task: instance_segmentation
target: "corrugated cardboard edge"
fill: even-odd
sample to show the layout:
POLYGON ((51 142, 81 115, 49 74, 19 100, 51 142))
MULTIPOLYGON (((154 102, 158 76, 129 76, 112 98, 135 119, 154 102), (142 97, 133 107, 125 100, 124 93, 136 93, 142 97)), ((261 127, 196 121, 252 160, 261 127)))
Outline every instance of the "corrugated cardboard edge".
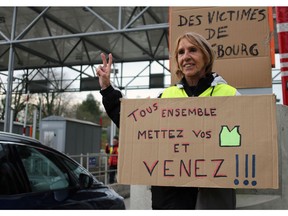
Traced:
POLYGON ((274 120, 273 125, 271 128, 272 130, 272 134, 276 135, 275 136, 274 141, 275 142, 273 155, 278 155, 278 157, 274 158, 273 160, 274 166, 276 170, 275 171, 276 175, 273 176, 273 185, 276 186, 272 189, 279 189, 279 149, 278 137, 277 124, 276 107, 276 96, 274 93, 272 98, 271 96, 272 103, 271 101, 270 105, 271 103, 271 116, 274 116, 274 120))

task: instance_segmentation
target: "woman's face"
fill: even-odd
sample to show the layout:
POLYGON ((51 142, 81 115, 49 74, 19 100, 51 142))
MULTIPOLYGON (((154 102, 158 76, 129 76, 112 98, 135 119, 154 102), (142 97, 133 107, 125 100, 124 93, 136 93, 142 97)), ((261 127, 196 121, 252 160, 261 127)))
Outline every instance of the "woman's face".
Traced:
POLYGON ((205 76, 205 65, 204 56, 201 50, 191 43, 185 38, 183 38, 179 43, 177 54, 178 53, 177 59, 178 63, 178 64, 186 79, 186 80, 190 86, 193 85, 197 85, 197 84, 199 80, 200 79, 205 76))

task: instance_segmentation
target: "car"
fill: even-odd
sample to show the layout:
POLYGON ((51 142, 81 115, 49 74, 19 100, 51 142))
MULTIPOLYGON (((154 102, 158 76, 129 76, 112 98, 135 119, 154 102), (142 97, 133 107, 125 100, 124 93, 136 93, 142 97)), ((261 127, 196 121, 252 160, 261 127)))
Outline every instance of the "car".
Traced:
POLYGON ((112 209, 125 210, 124 198, 117 193, 108 185, 106 185, 99 181, 83 167, 77 162, 68 156, 54 149, 44 145, 39 141, 35 139, 21 135, 5 132, 0 132, 0 209, 26 209, 30 210, 35 209, 64 209, 68 210, 73 209, 112 209))

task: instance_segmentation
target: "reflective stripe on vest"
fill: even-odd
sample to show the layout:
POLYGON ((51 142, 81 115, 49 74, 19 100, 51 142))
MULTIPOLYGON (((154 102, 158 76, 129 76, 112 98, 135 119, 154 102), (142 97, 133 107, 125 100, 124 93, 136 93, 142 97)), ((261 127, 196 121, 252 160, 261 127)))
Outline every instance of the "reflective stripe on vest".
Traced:
MULTIPOLYGON (((214 90, 213 87, 210 87, 198 96, 200 97, 211 96, 235 96, 237 90, 233 87, 227 84, 219 84, 214 87, 214 90)), ((180 88, 176 86, 171 86, 163 91, 161 98, 171 98, 188 97, 188 96, 185 91, 184 88, 180 88)))

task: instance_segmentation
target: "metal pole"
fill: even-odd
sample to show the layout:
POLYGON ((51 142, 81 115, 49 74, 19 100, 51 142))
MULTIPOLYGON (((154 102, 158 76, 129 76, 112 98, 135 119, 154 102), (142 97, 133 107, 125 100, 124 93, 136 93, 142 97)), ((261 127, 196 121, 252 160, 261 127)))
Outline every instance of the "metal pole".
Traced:
POLYGON ((276 7, 276 17, 277 25, 278 41, 280 60, 281 74, 283 99, 283 103, 284 105, 288 105, 288 7, 276 7))
POLYGON ((35 107, 33 114, 33 128, 32 137, 35 138, 36 138, 37 123, 37 110, 35 107))
POLYGON ((41 125, 42 115, 42 95, 40 101, 39 115, 39 125, 41 125))
POLYGON ((108 159, 109 155, 107 154, 105 154, 105 175, 104 182, 106 186, 108 182, 108 171, 109 173, 108 166, 108 159))
POLYGON ((89 166, 89 161, 90 155, 91 154, 87 153, 86 162, 86 168, 89 172, 90 167, 89 166))
MULTIPOLYGON (((13 131, 13 118, 12 118, 10 118, 9 132, 12 133, 13 131)), ((13 117, 14 113, 14 111, 15 110, 11 109, 11 116, 13 117)))
MULTIPOLYGON (((10 43, 9 59, 8 72, 8 79, 6 95, 5 110, 4 128, 4 132, 8 132, 9 130, 9 124, 11 120, 11 114, 10 109, 11 111, 12 92, 13 80, 14 62, 14 47, 12 43, 10 43)), ((10 42, 14 39, 15 33, 16 22, 17 14, 17 9, 18 8, 14 7, 13 16, 10 42)))
POLYGON ((24 137, 26 134, 26 130, 27 122, 28 108, 29 94, 29 89, 27 95, 26 100, 25 113, 24 118, 23 133, 24 137))

